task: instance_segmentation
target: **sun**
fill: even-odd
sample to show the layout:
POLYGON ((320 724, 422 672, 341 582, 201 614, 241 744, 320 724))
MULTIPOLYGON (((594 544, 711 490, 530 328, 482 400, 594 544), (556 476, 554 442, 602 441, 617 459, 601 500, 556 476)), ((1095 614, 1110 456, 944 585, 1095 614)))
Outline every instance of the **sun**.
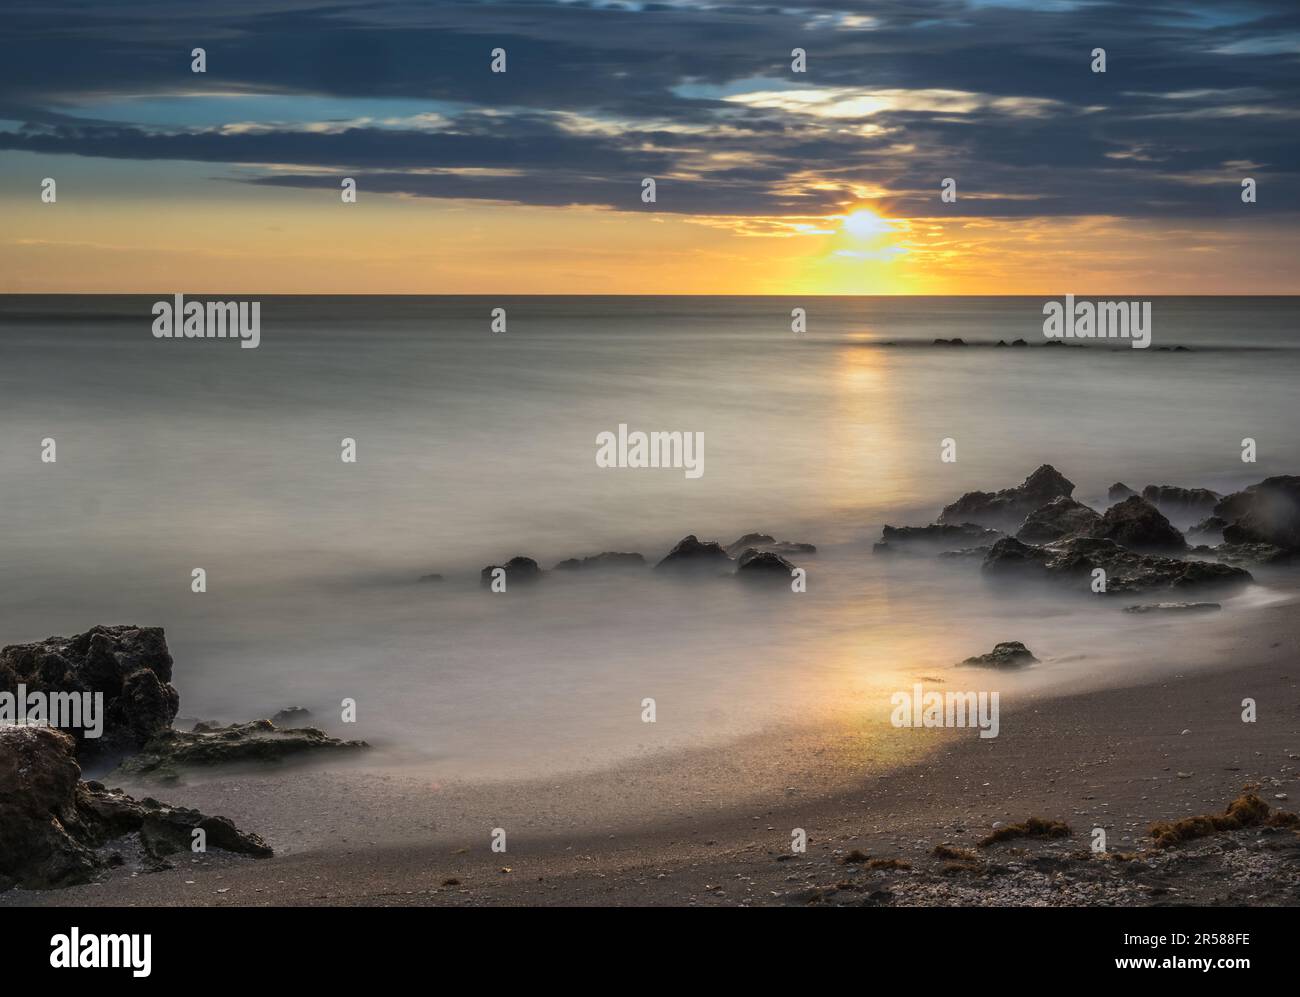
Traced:
POLYGON ((893 231, 893 227, 888 220, 882 218, 869 209, 858 209, 844 216, 842 223, 842 230, 852 236, 864 239, 870 239, 893 231))

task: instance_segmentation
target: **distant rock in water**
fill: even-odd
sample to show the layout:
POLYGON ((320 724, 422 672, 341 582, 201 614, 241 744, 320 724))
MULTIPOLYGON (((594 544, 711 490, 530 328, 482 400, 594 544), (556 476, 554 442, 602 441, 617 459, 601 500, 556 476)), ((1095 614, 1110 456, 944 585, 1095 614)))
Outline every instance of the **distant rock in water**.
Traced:
POLYGON ((1124 612, 1132 614, 1165 613, 1200 613, 1217 611, 1221 610, 1221 604, 1216 602, 1162 602, 1153 604, 1142 604, 1125 607, 1124 612))
POLYGON ((963 346, 967 345, 963 339, 959 337, 956 337, 951 339, 935 338, 932 345, 959 346, 963 346))
POLYGON ((150 740, 138 754, 124 761, 119 768, 122 773, 176 779, 185 768, 252 763, 259 764, 276 763, 310 754, 350 753, 370 747, 365 741, 336 739, 313 727, 280 728, 270 721, 264 719, 221 727, 201 722, 192 732, 169 730, 150 740))
POLYGON ((1069 537, 1094 535, 1101 526, 1103 519, 1101 514, 1074 499, 1064 496, 1060 496, 1030 513, 1017 533, 1016 538, 1026 543, 1041 544, 1069 537))
POLYGON ((1060 496, 1071 497, 1075 485, 1051 466, 1046 464, 1039 467, 1020 485, 993 493, 976 491, 967 493, 955 502, 945 507, 938 518, 939 524, 961 524, 972 523, 1013 533, 1030 513, 1060 496))
POLYGON ((1001 668, 1019 668, 1040 661, 1027 648, 1023 643, 1016 641, 998 643, 991 652, 966 659, 960 665, 968 666, 1001 668))
POLYGON ((257 835, 241 832, 225 817, 207 816, 195 810, 169 806, 152 799, 137 800, 97 782, 81 781, 72 737, 51 727, 0 726, 0 888, 48 889, 90 882, 115 861, 104 847, 130 834, 134 840, 123 850, 138 850, 157 868, 166 868, 168 855, 190 856, 194 829, 203 830, 208 847, 259 857, 271 856, 273 850, 257 835))
POLYGON ((903 549, 909 550, 917 548, 929 553, 990 544, 1003 536, 1000 531, 988 529, 973 523, 935 524, 924 526, 908 526, 898 527, 886 525, 882 528, 882 540, 873 547, 875 553, 891 553, 903 549))
POLYGON ((1111 485, 1108 491, 1108 498, 1110 502, 1115 503, 1122 501, 1131 496, 1139 494, 1133 489, 1120 481, 1111 485))
POLYGON ((743 553, 737 562, 736 576, 742 580, 777 584, 790 582, 795 565, 777 553, 770 551, 762 551, 751 548, 743 553))
POLYGON ((1085 593, 1090 593, 1094 570, 1100 568, 1105 572, 1106 582, 1105 594, 1151 591, 1178 591, 1200 587, 1230 588, 1245 585, 1253 580, 1249 572, 1241 568, 1210 561, 1186 560, 1134 552, 1105 538, 1075 538, 1047 546, 1031 546, 1013 538, 1006 538, 993 545, 981 566, 985 577, 1032 580, 1047 579, 1070 585, 1085 593))
POLYGON ((1188 546, 1182 534, 1148 501, 1138 496, 1131 496, 1111 507, 1105 513, 1095 536, 1111 540, 1134 550, 1159 551, 1184 551, 1188 546))
POLYGON ((170 728, 179 706, 179 694, 171 683, 173 663, 162 627, 98 626, 73 637, 51 637, 35 643, 11 645, 0 649, 0 691, 14 693, 21 682, 29 693, 103 693, 103 731, 99 738, 85 738, 81 729, 70 729, 80 757, 109 756, 133 751, 158 733, 170 728))
POLYGON ((444 576, 439 573, 432 573, 421 576, 418 581, 422 583, 430 583, 441 582, 444 580, 444 576))
POLYGON ((516 556, 508 561, 503 565, 489 565, 482 569, 480 575, 481 586, 486 588, 492 585, 494 571, 499 568, 504 568, 507 590, 511 585, 528 584, 536 582, 541 578, 542 572, 537 562, 531 558, 523 556, 516 556))
POLYGON ((312 717, 311 711, 304 707, 294 706, 281 709, 272 716, 271 723, 278 727, 287 727, 303 723, 312 717))
POLYGON ((1230 524, 1223 531, 1224 540, 1231 544, 1267 544, 1291 551, 1300 551, 1300 476, 1274 476, 1225 498, 1212 510, 1215 516, 1228 520, 1230 524))
POLYGON ((750 548, 785 555, 809 555, 817 553, 814 544, 786 541, 778 541, 770 535, 761 533, 750 533, 743 536, 725 548, 726 553, 732 557, 737 557, 750 548))
POLYGON ((1028 343, 1022 338, 1017 338, 1010 343, 1011 347, 1027 347, 1028 343))
POLYGON ((1164 515, 1184 521, 1203 518, 1210 513, 1222 497, 1219 493, 1203 488, 1185 488, 1167 485, 1148 485, 1143 489, 1142 497, 1161 511, 1164 515))
POLYGON ((730 571, 734 563, 718 542, 702 542, 694 535, 687 535, 654 567, 658 571, 681 572, 693 572, 709 574, 719 574, 730 571))
POLYGON ((603 552, 597 555, 583 557, 582 559, 570 558, 560 562, 555 566, 556 570, 577 570, 599 568, 641 569, 646 566, 645 558, 640 553, 630 552, 603 552))

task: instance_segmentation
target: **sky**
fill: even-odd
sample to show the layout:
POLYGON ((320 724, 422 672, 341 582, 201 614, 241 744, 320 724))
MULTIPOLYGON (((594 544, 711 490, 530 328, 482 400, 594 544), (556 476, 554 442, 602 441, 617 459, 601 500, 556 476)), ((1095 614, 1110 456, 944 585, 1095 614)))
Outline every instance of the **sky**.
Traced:
POLYGON ((1296 294, 1300 243, 1300 6, 1295 0, 1135 2, 945 0, 736 2, 225 0, 219 5, 180 0, 4 0, 0 16, 0 292, 764 294, 1296 294), (356 180, 355 204, 340 197, 343 178, 356 180), (193 72, 193 49, 204 49, 207 72, 193 72), (1256 201, 1242 201, 1243 179, 1255 180, 1256 201), (955 201, 940 197, 944 179, 955 181, 955 201), (55 201, 41 198, 45 179, 55 180, 55 201), (644 179, 655 180, 655 201, 643 200, 644 179), (496 49, 504 50, 505 72, 492 72, 496 49), (1105 72, 1095 72, 1095 49, 1105 49, 1105 72))

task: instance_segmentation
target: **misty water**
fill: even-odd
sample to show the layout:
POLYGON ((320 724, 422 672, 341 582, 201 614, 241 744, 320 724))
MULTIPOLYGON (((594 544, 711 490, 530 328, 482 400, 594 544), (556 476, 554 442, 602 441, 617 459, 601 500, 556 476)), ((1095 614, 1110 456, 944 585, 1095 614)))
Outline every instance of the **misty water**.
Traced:
MULTIPOLYGON (((449 775, 498 776, 598 766, 649 750, 716 743, 773 725, 874 712, 883 691, 1014 638, 1045 657, 1033 674, 997 682, 1049 682, 1179 640, 1198 642, 1215 620, 1157 621, 1122 616, 1114 602, 1053 593, 1000 594, 980 581, 978 562, 879 557, 870 551, 883 523, 924 524, 965 490, 1010 487, 1047 462, 1076 482, 1076 498, 1101 507, 1109 483, 1198 485, 1225 492, 1274 474, 1300 472, 1300 346, 1295 299, 1155 298, 1153 348, 1135 351, 1124 342, 1043 348, 1041 298, 263 298, 260 348, 240 349, 235 341, 153 339, 150 306, 157 297, 0 297, 0 558, 0 643, 16 643, 118 622, 166 627, 184 718, 237 721, 304 704, 333 732, 370 739, 393 761, 419 761, 449 775), (690 585, 643 574, 551 574, 535 589, 495 595, 479 588, 479 569, 522 553, 550 568, 561 559, 609 550, 640 551, 653 563, 688 532, 727 543, 752 530, 818 545, 804 594, 754 592, 728 579, 690 585), (637 429, 704 433, 704 471, 598 468, 595 437, 622 425, 637 429), (334 724, 342 697, 358 700, 356 728, 334 724), (808 332, 791 334, 791 308, 808 309, 808 332), (1240 461, 1242 438, 1258 440, 1258 463, 1240 461), (208 592, 191 593, 192 568, 206 569, 208 592), (342 438, 357 440, 357 463, 340 461, 342 438), (656 699, 658 723, 641 723, 643 698, 656 699), (490 331, 490 310, 507 309, 507 331, 490 331), (57 463, 41 462, 41 440, 57 440, 57 463), (956 439, 957 462, 939 461, 943 438, 956 439), (1024 337, 1028 350, 977 345, 1024 337), (943 348, 930 341, 957 336, 972 345, 943 348)), ((1224 617, 1269 596, 1266 583, 1226 603, 1224 617)))

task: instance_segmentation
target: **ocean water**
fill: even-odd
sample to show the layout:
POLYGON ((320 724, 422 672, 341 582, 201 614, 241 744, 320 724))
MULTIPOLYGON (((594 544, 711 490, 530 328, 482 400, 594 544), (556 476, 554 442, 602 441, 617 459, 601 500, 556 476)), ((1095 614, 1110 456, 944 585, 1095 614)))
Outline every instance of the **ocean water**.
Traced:
POLYGON ((390 757, 430 765, 446 775, 503 776, 604 765, 633 753, 711 743, 776 725, 847 716, 879 706, 879 690, 1013 638, 1044 652, 1043 678, 1066 672, 1071 655, 1169 639, 1167 628, 1116 616, 1115 605, 1045 594, 1008 599, 982 586, 976 565, 872 556, 881 523, 926 523, 963 491, 1007 487, 1049 462, 1076 482, 1076 497, 1102 505, 1109 483, 1199 485, 1225 492, 1275 473, 1300 473, 1300 309, 1295 298, 1155 298, 1151 350, 1110 342, 1078 349, 1042 348, 1042 298, 263 297, 260 345, 152 338, 150 306, 158 296, 0 297, 0 642, 12 643, 119 622, 166 626, 185 718, 243 720, 301 703, 329 727, 344 696, 358 700, 356 728, 390 757), (753 530, 818 544, 805 595, 752 593, 728 582, 692 586, 644 576, 552 576, 534 590, 493 595, 478 588, 479 568, 524 553, 549 568, 560 559, 611 550, 641 551, 653 562, 688 532, 726 543, 753 530), (598 468, 596 435, 618 428, 704 433, 703 476, 691 480, 682 470, 598 468), (790 333, 791 308, 808 309, 808 332, 790 333), (1258 463, 1241 462, 1242 438, 1258 441, 1258 463), (192 568, 207 570, 208 592, 190 592, 192 568), (342 438, 357 440, 357 463, 340 461, 342 438), (57 440, 57 463, 41 462, 41 440, 57 440), (978 346, 1020 336, 1037 349, 978 346), (507 331, 491 332, 490 311, 507 309, 507 331), (956 440, 957 462, 939 461, 942 439, 956 440), (645 697, 656 699, 657 723, 640 722, 645 697), (929 345, 957 335, 966 349, 929 345))

